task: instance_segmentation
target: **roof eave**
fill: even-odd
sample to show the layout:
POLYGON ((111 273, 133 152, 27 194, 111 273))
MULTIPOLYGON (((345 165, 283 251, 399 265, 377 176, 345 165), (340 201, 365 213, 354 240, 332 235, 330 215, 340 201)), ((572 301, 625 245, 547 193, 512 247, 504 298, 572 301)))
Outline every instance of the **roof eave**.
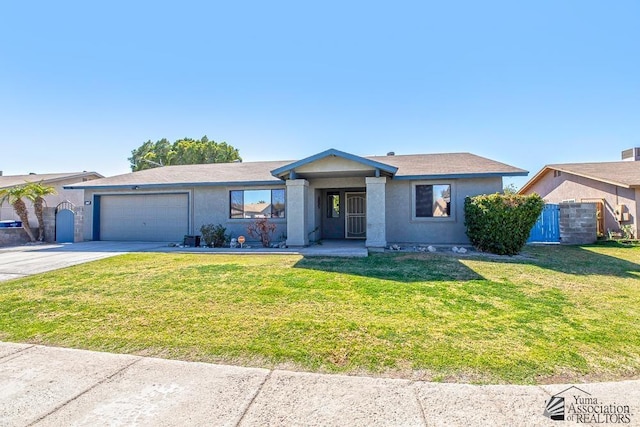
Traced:
POLYGON ((491 172, 469 173, 443 174, 410 175, 396 175, 393 180, 421 180, 444 179, 459 179, 486 178, 510 176, 527 176, 529 171, 518 172, 491 172))
POLYGON ((138 184, 134 183, 111 185, 71 185, 62 187, 65 189, 102 190, 106 190, 111 189, 115 190, 126 189, 159 189, 174 188, 197 187, 244 186, 275 186, 282 185, 282 180, 257 180, 255 181, 237 181, 215 182, 200 182, 170 183, 138 184))

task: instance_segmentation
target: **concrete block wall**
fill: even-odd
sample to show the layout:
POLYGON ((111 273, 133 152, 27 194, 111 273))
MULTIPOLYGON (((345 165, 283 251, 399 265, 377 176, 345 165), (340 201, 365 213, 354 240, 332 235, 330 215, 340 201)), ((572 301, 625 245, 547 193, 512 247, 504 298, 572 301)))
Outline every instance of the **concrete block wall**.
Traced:
POLYGON ((21 228, 0 228, 0 246, 14 246, 23 245, 31 241, 24 228, 20 227, 21 228))
POLYGON ((84 206, 75 206, 74 210, 75 214, 74 223, 74 242, 84 242, 84 206))
POLYGON ((596 207, 595 203, 559 203, 560 211, 560 241, 564 244, 588 244, 593 243, 597 240, 596 207))
POLYGON ((55 218, 55 213, 56 207, 45 207, 43 211, 44 231, 44 236, 45 242, 51 243, 55 242, 55 227, 56 223, 55 218))
MULTIPOLYGON (((52 207, 45 207, 43 213, 43 218, 45 226, 45 242, 52 243, 56 242, 56 208, 52 207)), ((80 242, 84 241, 84 206, 74 206, 74 242, 80 242)), ((33 231, 37 236, 37 228, 33 231)))

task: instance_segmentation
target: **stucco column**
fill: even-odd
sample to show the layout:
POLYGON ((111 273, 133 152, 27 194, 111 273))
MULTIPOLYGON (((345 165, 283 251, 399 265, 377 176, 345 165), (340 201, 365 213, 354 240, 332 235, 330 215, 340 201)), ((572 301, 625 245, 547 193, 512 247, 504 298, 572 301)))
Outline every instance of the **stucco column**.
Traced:
POLYGON ((634 235, 636 239, 640 238, 640 188, 635 188, 635 211, 630 215, 633 215, 634 235))
POLYGON ((386 238, 386 177, 366 177, 366 213, 367 227, 366 232, 367 236, 365 244, 369 248, 374 248, 382 249, 387 245, 386 238))
POLYGON ((303 179, 286 180, 286 208, 287 230, 287 246, 307 246, 309 242, 307 232, 308 226, 307 203, 309 182, 303 179))

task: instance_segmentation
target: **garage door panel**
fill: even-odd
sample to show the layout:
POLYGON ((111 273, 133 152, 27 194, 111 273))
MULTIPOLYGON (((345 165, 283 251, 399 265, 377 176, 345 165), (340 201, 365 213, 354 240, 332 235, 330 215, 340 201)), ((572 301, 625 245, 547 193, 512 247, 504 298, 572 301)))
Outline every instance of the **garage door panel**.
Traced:
POLYGON ((135 241, 181 241, 188 232, 188 196, 185 192, 180 194, 159 194, 109 195, 101 196, 100 209, 100 240, 135 241))

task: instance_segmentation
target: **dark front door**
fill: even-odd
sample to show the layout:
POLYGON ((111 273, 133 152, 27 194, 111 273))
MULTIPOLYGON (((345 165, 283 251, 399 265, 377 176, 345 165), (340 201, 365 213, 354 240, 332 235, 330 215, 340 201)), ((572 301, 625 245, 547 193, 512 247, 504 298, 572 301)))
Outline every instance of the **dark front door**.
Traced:
POLYGON ((344 191, 323 191, 322 216, 322 239, 345 239, 345 223, 344 200, 344 191))

